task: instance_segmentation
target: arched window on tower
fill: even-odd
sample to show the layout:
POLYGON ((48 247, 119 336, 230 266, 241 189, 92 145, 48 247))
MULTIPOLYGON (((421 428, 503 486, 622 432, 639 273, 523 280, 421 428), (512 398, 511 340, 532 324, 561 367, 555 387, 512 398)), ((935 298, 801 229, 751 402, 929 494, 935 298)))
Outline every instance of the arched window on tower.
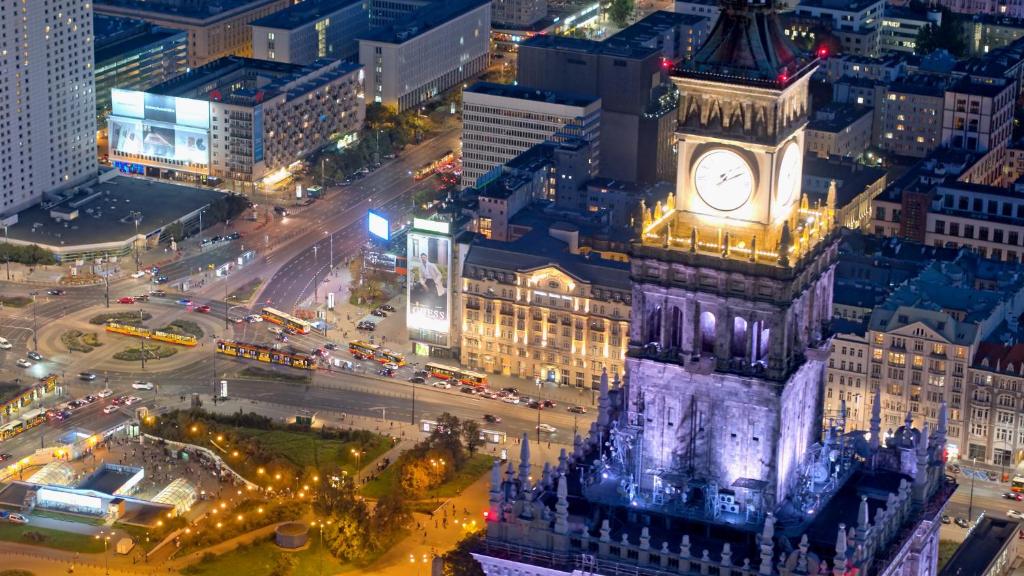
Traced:
POLYGON ((649 310, 646 320, 645 327, 646 325, 645 343, 649 344, 654 343, 660 345, 661 333, 662 311, 662 305, 657 305, 649 310))
POLYGON ((683 317, 682 310, 677 306, 672 306, 670 314, 670 338, 667 344, 668 348, 682 349, 683 343, 683 317))
POLYGON ((733 321, 733 327, 730 351, 730 356, 736 358, 741 358, 745 357, 747 332, 748 324, 744 318, 736 316, 733 321))
POLYGON ((700 314, 700 349, 701 353, 706 353, 713 354, 715 350, 716 322, 716 317, 711 311, 705 311, 700 314))

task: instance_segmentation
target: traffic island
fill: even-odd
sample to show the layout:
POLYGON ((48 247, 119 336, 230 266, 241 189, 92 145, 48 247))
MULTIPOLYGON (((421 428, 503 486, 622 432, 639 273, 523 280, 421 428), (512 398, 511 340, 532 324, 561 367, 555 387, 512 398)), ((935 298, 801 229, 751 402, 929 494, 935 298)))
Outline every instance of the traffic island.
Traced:
MULTIPOLYGON (((145 358, 148 360, 155 360, 167 358, 177 354, 178 350, 171 346, 151 344, 145 348, 145 358)), ((140 361, 143 356, 143 350, 140 346, 133 348, 127 348, 113 355, 114 360, 129 361, 140 361)))
POLYGON ((79 330, 72 329, 64 332, 60 338, 61 343, 70 351, 87 353, 91 352, 102 344, 99 340, 97 333, 91 332, 86 333, 79 330))
POLYGON ((99 325, 105 325, 111 322, 115 322, 121 324, 137 325, 152 318, 151 314, 147 312, 131 311, 117 312, 109 311, 92 317, 89 321, 90 324, 99 325))

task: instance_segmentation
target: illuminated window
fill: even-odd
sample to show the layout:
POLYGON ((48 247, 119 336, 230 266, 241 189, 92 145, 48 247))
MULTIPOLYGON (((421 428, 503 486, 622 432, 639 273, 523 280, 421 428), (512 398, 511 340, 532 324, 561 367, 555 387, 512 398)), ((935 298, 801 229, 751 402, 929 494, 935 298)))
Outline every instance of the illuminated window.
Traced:
POLYGON ((923 362, 923 357, 918 355, 914 355, 913 358, 913 367, 918 368, 919 368, 923 367, 924 361, 923 362))
POLYGON ((883 352, 881 349, 873 349, 872 354, 873 359, 879 362, 882 358, 883 352))
POLYGON ((905 365, 905 354, 889 351, 888 357, 889 363, 894 365, 901 366, 905 365))
POLYGON ((938 355, 945 355, 945 346, 942 344, 934 344, 932 348, 932 353, 938 355))

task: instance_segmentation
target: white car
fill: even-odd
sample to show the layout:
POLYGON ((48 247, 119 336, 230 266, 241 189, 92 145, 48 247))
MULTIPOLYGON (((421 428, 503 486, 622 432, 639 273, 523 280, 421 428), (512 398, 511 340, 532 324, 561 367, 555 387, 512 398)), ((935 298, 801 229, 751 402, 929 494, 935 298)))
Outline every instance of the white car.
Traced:
POLYGON ((252 314, 245 317, 245 321, 251 323, 256 323, 263 322, 263 320, 262 316, 256 314, 252 314))
POLYGON ((32 362, 28 360, 23 358, 19 358, 16 362, 17 366, 24 368, 28 368, 34 365, 32 362))
POLYGON ((1007 512, 1007 516, 1012 519, 1024 520, 1024 512, 1019 511, 1015 510, 1010 510, 1007 512))
POLYGON ((13 513, 8 516, 8 522, 15 524, 27 524, 28 520, 23 514, 13 513))
POLYGON ((111 389, 107 388, 102 390, 97 393, 97 396, 101 398, 105 398, 110 396, 114 393, 111 389))
POLYGON ((9 350, 13 348, 13 346, 7 339, 0 337, 0 349, 5 350, 9 350))
POLYGON ((138 390, 153 390, 155 386, 153 383, 139 380, 133 383, 131 388, 138 390))
POLYGON ((118 410, 118 406, 112 404, 107 406, 103 409, 103 413, 106 414, 110 414, 118 410))
POLYGON ((142 401, 141 397, 131 396, 125 400, 124 404, 128 406, 129 406, 135 403, 142 401))
POLYGON ((509 395, 511 396, 506 396, 502 398, 502 401, 506 403, 513 404, 519 404, 520 400, 518 397, 509 395))
POLYGON ((272 326, 268 328, 268 330, 275 335, 279 335, 283 333, 283 331, 280 327, 274 326, 272 326))
POLYGON ((389 369, 394 370, 398 370, 399 368, 398 364, 392 362, 388 362, 383 364, 383 367, 389 369))
POLYGON ((538 431, 546 433, 554 433, 558 430, 555 427, 545 423, 540 423, 536 428, 538 431))
POLYGON ((141 270, 135 272, 130 275, 134 279, 142 278, 142 277, 146 276, 146 272, 141 270))
POLYGON ((432 384, 433 387, 443 389, 449 389, 451 388, 451 384, 449 382, 445 381, 437 381, 432 384))

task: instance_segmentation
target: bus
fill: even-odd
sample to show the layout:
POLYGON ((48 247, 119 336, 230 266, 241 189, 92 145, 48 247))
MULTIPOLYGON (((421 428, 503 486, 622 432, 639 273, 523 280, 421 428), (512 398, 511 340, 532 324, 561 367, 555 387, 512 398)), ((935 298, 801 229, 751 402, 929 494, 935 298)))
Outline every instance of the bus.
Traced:
POLYGON ((1019 475, 1012 477, 1011 484, 1011 491, 1017 493, 1024 492, 1024 476, 1019 475))
POLYGON ((435 173, 443 165, 451 163, 455 160, 455 154, 453 150, 448 150, 439 158, 432 162, 425 164, 413 172, 413 176, 416 181, 419 181, 427 178, 435 173))
POLYGON ((374 359, 379 346, 362 341, 351 341, 349 344, 349 351, 355 358, 359 360, 374 359))
POLYGON ((261 312, 263 320, 283 326, 300 334, 308 334, 311 330, 312 326, 310 323, 293 316, 269 307, 264 307, 261 312))
POLYGON ((311 356, 299 353, 280 350, 261 345, 218 339, 217 344, 217 351, 226 355, 263 362, 287 366, 294 368, 309 370, 316 370, 316 360, 311 356))
POLYGON ((15 436, 24 430, 24 423, 20 420, 12 420, 0 427, 0 440, 5 440, 15 436))
POLYGON ((425 367, 426 371, 435 377, 446 380, 454 380, 463 384, 476 387, 485 387, 487 384, 487 376, 483 374, 463 369, 445 365, 433 363, 428 363, 425 367))
POLYGON ((381 349, 376 358, 380 363, 393 363, 399 366, 405 366, 407 363, 404 355, 400 353, 394 352, 388 349, 381 349))

